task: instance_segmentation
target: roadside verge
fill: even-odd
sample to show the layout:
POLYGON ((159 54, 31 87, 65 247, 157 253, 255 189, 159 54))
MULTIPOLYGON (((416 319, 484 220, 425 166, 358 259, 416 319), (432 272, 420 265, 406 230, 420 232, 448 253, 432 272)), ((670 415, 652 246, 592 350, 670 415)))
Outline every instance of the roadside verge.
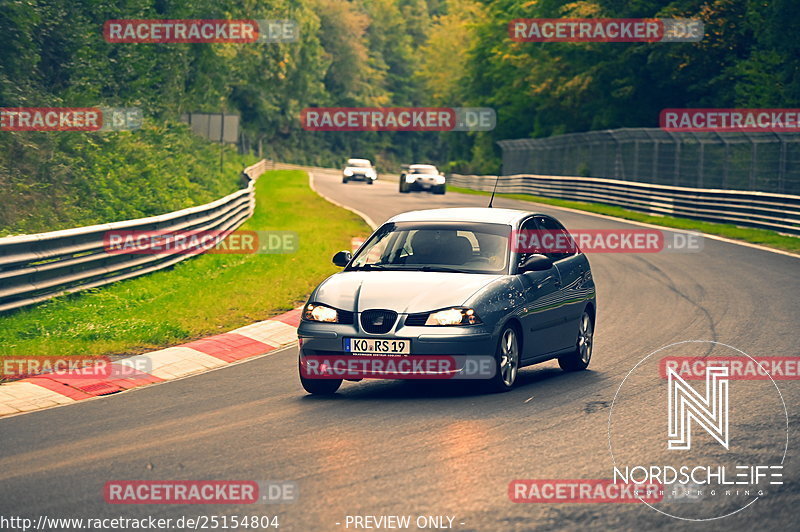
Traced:
POLYGON ((112 363, 108 377, 77 377, 67 372, 48 373, 4 384, 0 388, 0 416, 14 415, 95 398, 201 373, 250 358, 262 355, 296 342, 296 331, 299 324, 301 308, 297 308, 273 318, 235 329, 229 332, 204 338, 180 345, 119 360, 112 363))
MULTIPOLYGON (((264 355, 295 343, 297 339, 296 329, 299 324, 301 308, 296 308, 277 316, 239 327, 226 333, 212 335, 178 345, 113 361, 107 377, 77 377, 73 374, 54 372, 0 385, 0 417, 16 415, 110 395, 145 386, 194 375, 264 355)), ((345 212, 343 218, 355 218, 358 224, 351 220, 340 220, 336 238, 332 239, 316 230, 308 237, 309 246, 304 252, 319 255, 319 265, 311 272, 313 279, 303 279, 303 284, 315 284, 321 274, 327 276, 330 269, 328 247, 338 251, 341 247, 338 242, 351 240, 355 246, 364 240, 355 235, 362 234, 363 222, 345 212)), ((240 288, 226 293, 226 300, 236 301, 240 288)), ((298 267, 293 258, 285 265, 297 275, 298 267)), ((161 309, 160 314, 167 320, 168 310, 161 309)), ((196 263, 205 257, 199 257, 185 264, 196 263)), ((313 190, 313 177, 308 175, 309 184, 313 190)), ((328 199, 319 194, 320 201, 326 204, 328 199)), ((267 222, 275 228, 274 217, 267 222)), ((204 295, 198 293, 196 283, 194 297, 204 295)), ((298 301, 299 297, 293 296, 287 299, 298 301)), ((160 272, 166 276, 174 272, 160 272)), ((249 276, 255 275, 251 267, 249 276)), ((327 208, 337 210, 332 204, 327 208)))

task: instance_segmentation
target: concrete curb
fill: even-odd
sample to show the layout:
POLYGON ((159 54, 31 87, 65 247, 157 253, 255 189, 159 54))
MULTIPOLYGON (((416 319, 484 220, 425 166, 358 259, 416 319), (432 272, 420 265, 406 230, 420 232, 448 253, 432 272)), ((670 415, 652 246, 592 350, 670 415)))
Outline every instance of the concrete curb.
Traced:
MULTIPOLYGON (((112 366, 124 367, 124 377, 90 378, 79 378, 59 373, 44 374, 0 385, 0 417, 20 414, 67 404, 201 373, 249 358, 262 355, 296 342, 302 307, 293 310, 267 320, 244 326, 229 332, 196 340, 189 343, 115 361, 112 366), (147 367, 147 373, 140 370, 147 367)), ((343 205, 320 193, 314 186, 313 172, 300 167, 308 173, 310 188, 327 201, 357 214, 374 230, 378 225, 362 212, 343 205)), ((365 238, 355 237, 351 241, 352 252, 356 251, 364 242, 365 238)))
POLYGON ((261 355, 296 342, 301 307, 272 318, 242 327, 229 332, 197 340, 184 344, 116 361, 110 366, 120 368, 124 376, 108 376, 78 377, 68 372, 57 372, 39 375, 0 385, 0 417, 30 412, 93 398, 205 372, 234 362, 261 355), (146 373, 140 368, 148 368, 146 373))

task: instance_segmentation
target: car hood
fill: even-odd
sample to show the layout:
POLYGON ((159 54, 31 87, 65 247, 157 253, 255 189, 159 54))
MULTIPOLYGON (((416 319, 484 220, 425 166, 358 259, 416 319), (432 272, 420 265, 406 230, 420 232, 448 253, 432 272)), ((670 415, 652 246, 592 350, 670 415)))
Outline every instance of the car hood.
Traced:
POLYGON ((372 171, 372 169, 370 168, 356 167, 346 167, 345 170, 349 170, 355 173, 367 173, 372 171))
POLYGON ((440 175, 438 174, 434 174, 430 173, 432 174, 407 174, 407 175, 415 178, 420 177, 440 177, 440 175))
POLYGON ((322 283, 311 296, 313 300, 339 309, 358 312, 369 309, 387 309, 402 313, 425 312, 447 307, 463 305, 473 294, 504 275, 492 274, 475 274, 440 272, 397 271, 354 271, 335 274, 322 283))

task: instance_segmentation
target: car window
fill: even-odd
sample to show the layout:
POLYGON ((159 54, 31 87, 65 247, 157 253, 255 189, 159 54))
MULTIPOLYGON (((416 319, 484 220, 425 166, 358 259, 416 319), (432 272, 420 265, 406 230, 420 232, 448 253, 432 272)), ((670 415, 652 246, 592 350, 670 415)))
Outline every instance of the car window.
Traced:
POLYGON ((558 222, 554 219, 546 216, 536 216, 534 218, 538 230, 543 233, 550 233, 564 236, 558 242, 569 242, 566 249, 545 250, 545 255, 555 261, 571 256, 575 254, 572 250, 576 249, 571 236, 567 230, 558 222))
POLYGON ((411 169, 411 173, 414 174, 434 174, 438 173, 436 170, 436 168, 432 166, 427 166, 429 167, 416 167, 411 169))
POLYGON ((500 273, 506 270, 510 227, 498 224, 459 223, 408 222, 388 225, 378 230, 353 260, 351 269, 408 269, 447 268, 470 273, 500 273))
POLYGON ((387 248, 390 242, 390 239, 381 239, 373 246, 371 246, 368 252, 365 256, 365 260, 369 262, 378 262, 383 260, 387 255, 387 248))
POLYGON ((534 218, 532 217, 524 221, 520 227, 520 231, 513 236, 517 239, 515 244, 520 247, 514 249, 525 251, 518 253, 517 265, 519 266, 533 254, 543 254, 544 251, 534 246, 530 246, 530 239, 527 238, 527 235, 533 234, 537 231, 538 227, 534 218), (525 243, 520 245, 520 241, 525 243))

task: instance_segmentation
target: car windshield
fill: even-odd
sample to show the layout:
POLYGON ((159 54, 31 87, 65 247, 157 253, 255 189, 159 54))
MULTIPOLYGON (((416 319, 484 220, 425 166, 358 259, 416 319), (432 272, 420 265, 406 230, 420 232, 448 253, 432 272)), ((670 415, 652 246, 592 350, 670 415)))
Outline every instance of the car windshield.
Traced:
POLYGON ((371 165, 369 161, 356 160, 352 160, 348 161, 348 166, 352 167, 363 168, 367 168, 371 167, 371 165))
POLYGON ((437 174, 438 172, 434 166, 424 166, 422 167, 411 167, 411 174, 437 174))
POLYGON ((402 222, 398 223, 387 223, 378 230, 355 256, 348 270, 403 270, 475 273, 506 273, 510 225, 464 222, 402 222))

